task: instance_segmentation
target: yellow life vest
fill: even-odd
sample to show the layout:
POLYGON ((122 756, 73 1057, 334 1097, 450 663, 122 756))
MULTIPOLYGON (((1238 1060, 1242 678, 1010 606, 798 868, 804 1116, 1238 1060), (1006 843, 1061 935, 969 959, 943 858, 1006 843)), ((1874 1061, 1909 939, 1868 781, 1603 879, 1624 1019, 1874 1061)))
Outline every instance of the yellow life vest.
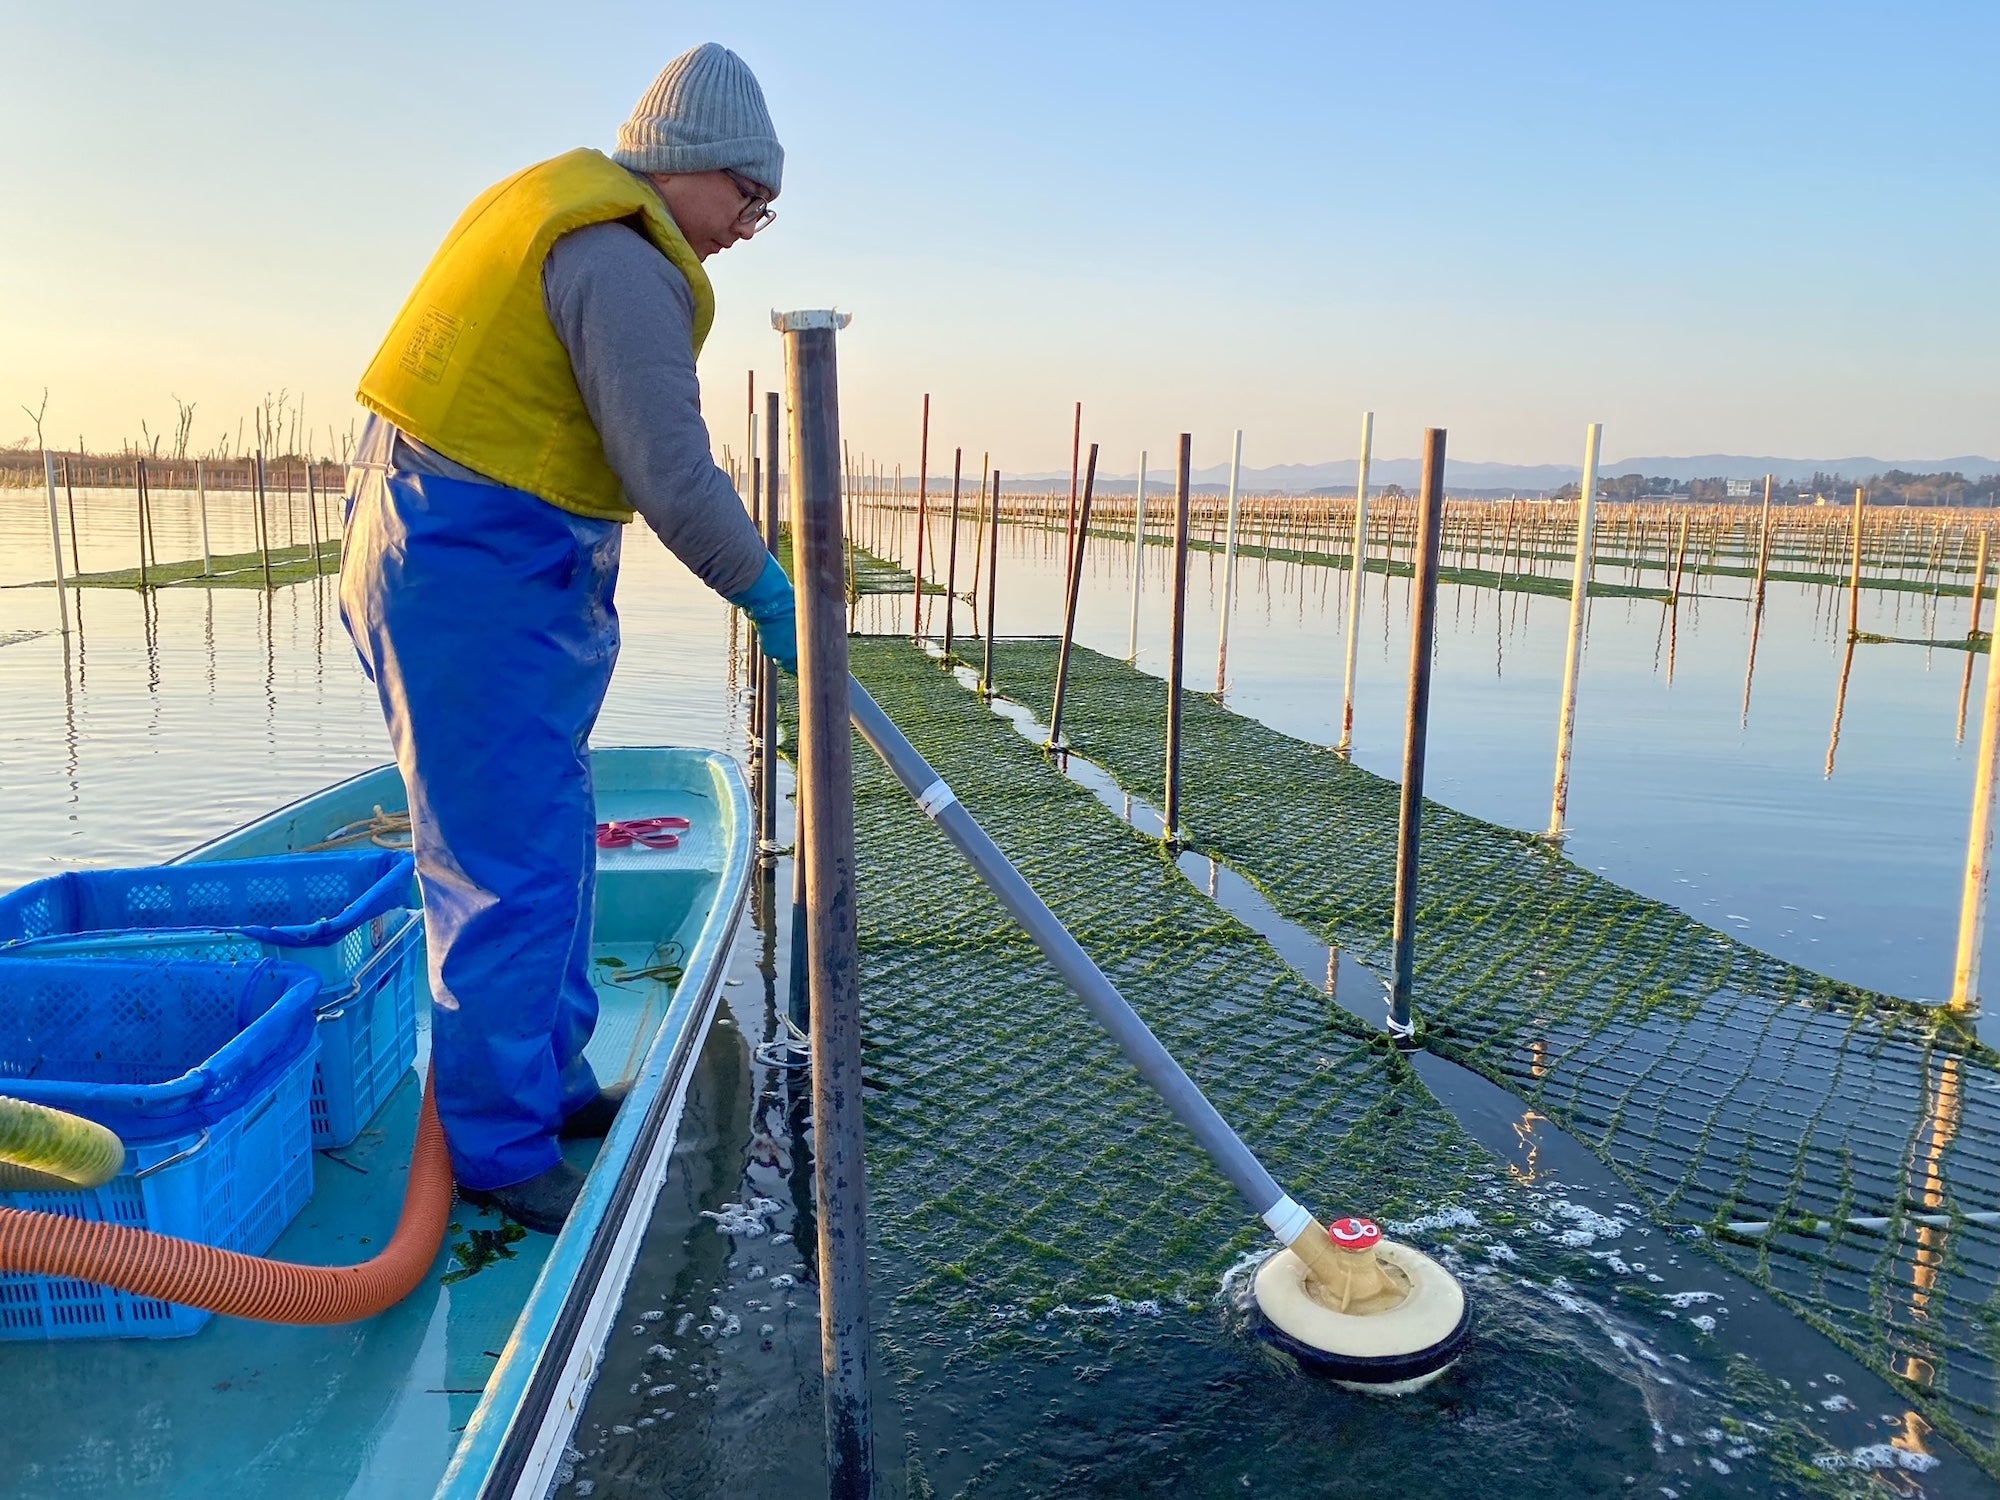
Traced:
POLYGON ((542 275, 545 258, 557 237, 590 224, 628 219, 684 274, 694 296, 693 347, 698 355, 714 317, 713 293, 701 263, 650 184, 593 149, 577 149, 518 173, 483 193, 461 216, 421 277, 359 385, 358 400, 412 437, 476 472, 584 516, 629 522, 633 515, 575 380, 569 357, 545 310, 542 275))

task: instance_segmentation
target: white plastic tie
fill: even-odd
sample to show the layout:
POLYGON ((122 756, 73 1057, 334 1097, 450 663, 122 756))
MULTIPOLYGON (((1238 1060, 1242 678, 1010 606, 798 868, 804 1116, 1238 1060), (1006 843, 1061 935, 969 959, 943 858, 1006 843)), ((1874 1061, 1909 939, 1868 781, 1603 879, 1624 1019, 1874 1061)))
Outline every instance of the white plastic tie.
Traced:
POLYGON ((1310 1212, 1287 1194, 1263 1214, 1263 1220, 1278 1240, 1288 1245, 1312 1225, 1313 1219, 1310 1212))
POLYGON ((926 815, 935 821, 945 809, 957 802, 956 796, 944 779, 938 778, 917 797, 918 805, 926 815))

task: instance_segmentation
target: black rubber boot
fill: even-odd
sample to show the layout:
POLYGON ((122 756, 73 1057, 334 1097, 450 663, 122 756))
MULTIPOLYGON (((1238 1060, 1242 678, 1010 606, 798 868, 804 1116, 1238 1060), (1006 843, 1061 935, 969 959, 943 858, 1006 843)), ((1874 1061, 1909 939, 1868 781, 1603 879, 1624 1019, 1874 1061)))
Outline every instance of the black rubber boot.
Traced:
POLYGON ((567 1117, 560 1128, 559 1134, 562 1139, 600 1139, 606 1135, 630 1090, 630 1081, 625 1081, 602 1088, 596 1097, 567 1117))
POLYGON ((566 1161, 559 1161, 555 1166, 523 1182, 488 1190, 459 1187, 458 1195, 461 1200, 474 1206, 495 1208, 527 1229, 551 1235, 558 1233, 576 1202, 586 1181, 586 1174, 566 1161))

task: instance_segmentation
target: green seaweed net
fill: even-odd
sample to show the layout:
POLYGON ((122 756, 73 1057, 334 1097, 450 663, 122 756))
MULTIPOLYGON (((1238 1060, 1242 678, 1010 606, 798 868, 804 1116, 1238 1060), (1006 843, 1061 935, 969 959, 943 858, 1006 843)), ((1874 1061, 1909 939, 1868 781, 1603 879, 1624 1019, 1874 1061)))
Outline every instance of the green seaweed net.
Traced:
MULTIPOLYGON (((1964 1217, 2000 1204, 2000 1060, 1947 1014, 1831 980, 1774 958, 1574 865, 1533 837, 1427 802, 1417 932, 1416 1007, 1428 1047, 1492 1077, 1581 1138, 1628 1183, 1659 1222, 1702 1226, 1714 1252, 1906 1391, 1922 1412, 1992 1472, 2000 1472, 1995 1352, 2000 1309, 2000 1229, 1964 1217), (1730 1236, 1726 1224, 1776 1220, 1778 1233, 1730 1236)), ((1183 820, 1196 846, 1251 878, 1282 914, 1387 972, 1398 785, 1191 693, 1184 700, 1183 820)), ((1065 738, 1136 795, 1162 796, 1165 684, 1097 653, 1074 651, 1065 738)), ((1003 643, 995 661, 1001 691, 1046 716, 1057 653, 1051 644, 1003 643)))
MULTIPOLYGON (((1161 849, 1048 768, 1042 754, 907 642, 856 640, 855 671, 1291 1193, 1324 1215, 1365 1211, 1459 1262, 1482 1322, 1475 1348, 1437 1396, 1395 1405, 1346 1397, 1282 1364, 1222 1308, 1223 1275, 1268 1237, 993 898, 859 741, 854 749, 875 1341, 908 1441, 900 1488, 913 1492, 1242 1494, 1238 1474, 1286 1477, 1274 1493, 1370 1494, 1386 1462, 1424 1465, 1434 1493, 1521 1493, 1554 1482, 1610 1493, 1655 1455, 1658 1402, 1690 1398, 1696 1384, 1760 1416, 1754 1446, 1775 1469, 1797 1469, 1790 1492, 1845 1484, 1806 1465, 1814 1441, 1685 1329, 1645 1309, 1661 1340, 1685 1336, 1693 1363, 1638 1397, 1633 1346, 1590 1329, 1591 1353, 1558 1334, 1565 1276, 1610 1304, 1649 1297, 1639 1279, 1615 1285, 1599 1260, 1527 1228, 1553 1215, 1435 1103, 1408 1061, 1293 972, 1263 940, 1200 893, 1161 849)), ((1746 1441, 1742 1427, 1694 1423, 1714 1445, 1746 1441)))
MULTIPOLYGON (((268 583, 263 553, 253 551, 213 556, 206 565, 198 558, 150 564, 143 574, 136 568, 68 575, 64 581, 71 587, 138 589, 177 587, 236 589, 264 589, 268 583)), ((341 564, 341 543, 327 538, 315 547, 309 543, 271 549, 269 556, 268 587, 283 587, 323 575, 338 576, 341 564)), ((54 586, 52 578, 36 586, 54 586)))
MULTIPOLYGON (((850 600, 866 595, 912 593, 915 581, 914 576, 908 569, 850 541, 847 545, 848 561, 848 592, 850 600)), ((789 576, 793 573, 790 527, 782 527, 774 554, 789 576)), ((941 594, 945 591, 942 585, 926 580, 925 594, 941 594)))

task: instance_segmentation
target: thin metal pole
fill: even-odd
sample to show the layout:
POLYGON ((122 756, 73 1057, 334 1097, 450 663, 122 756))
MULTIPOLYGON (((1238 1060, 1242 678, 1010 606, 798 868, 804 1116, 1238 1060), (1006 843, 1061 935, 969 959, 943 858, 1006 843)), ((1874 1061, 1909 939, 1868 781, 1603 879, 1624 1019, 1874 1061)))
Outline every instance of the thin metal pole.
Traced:
MULTIPOLYGON (((779 847, 776 838, 780 718, 778 702, 779 670, 759 652, 760 674, 758 681, 761 746, 758 768, 758 787, 760 851, 766 860, 775 862, 779 847)), ((762 467, 763 496, 762 527, 767 549, 775 554, 779 541, 780 515, 778 430, 780 418, 779 393, 772 391, 766 394, 764 461, 762 467)), ((800 568, 797 527, 793 529, 793 568, 795 587, 800 568)), ((798 467, 795 450, 792 467, 798 467)))
POLYGON ((917 505, 913 604, 912 609, 913 639, 921 640, 923 635, 923 597, 925 536, 927 520, 926 509, 928 482, 928 440, 930 396, 927 392, 923 398, 918 498, 917 505))
POLYGON ((1367 495, 1372 446, 1373 414, 1371 410, 1363 414, 1356 492, 1356 503, 1347 617, 1347 632, 1341 733, 1335 749, 1343 755, 1351 753, 1353 738, 1354 705, 1358 643, 1363 601, 1368 529, 1367 495))
POLYGON ((981 693, 990 699, 995 693, 994 658, 995 602, 1000 529, 1001 472, 996 466, 991 473, 991 491, 986 562, 985 625, 981 693))
POLYGON ((1190 508, 1191 434, 1181 433, 1179 439, 1175 510, 1175 524, 1171 603, 1170 662, 1167 686, 1166 756, 1163 807, 1163 837, 1170 846, 1182 842, 1179 816, 1182 698, 1190 508))
POLYGON ((42 454, 51 533, 56 592, 58 600, 62 634, 66 638, 70 634, 71 626, 67 594, 67 583, 62 554, 62 538, 55 493, 53 458, 45 448, 42 454))
POLYGON ((1388 1028, 1399 1041, 1415 1035, 1412 1007, 1416 907, 1419 867, 1419 845, 1432 662, 1434 644, 1438 568, 1444 506, 1443 489, 1446 431, 1426 429, 1422 485, 1413 546, 1411 658, 1394 898, 1393 943, 1394 962, 1388 1028))
POLYGON ((196 466, 198 501, 203 557, 203 574, 210 577, 213 573, 205 479, 205 462, 198 459, 196 466))
POLYGON ((1071 554, 1067 583, 1065 612, 1052 705, 1047 748, 1061 750, 1067 748, 1061 734, 1062 714, 1091 510, 1095 468, 1098 455, 1098 444, 1092 443, 1081 497, 1080 530, 1071 554))
POLYGON ((1575 559, 1568 638, 1560 714, 1551 818, 1545 837, 1559 842, 1564 836, 1574 728, 1576 690, 1583 647, 1584 626, 1594 547, 1595 508, 1594 497, 1603 424, 1594 422, 1587 427, 1586 448, 1578 513, 1575 559))
POLYGON ((865 1172, 851 717, 838 472, 839 438, 835 333, 846 317, 829 313, 792 313, 773 317, 785 335, 790 417, 793 535, 800 618, 799 733, 799 814, 808 834, 804 841, 813 1076, 814 1154, 826 1448, 829 1500, 866 1500, 875 1493, 869 1373, 870 1337, 867 1295, 867 1188, 865 1172))
POLYGON ((1974 1017, 1980 1013, 1980 974, 1987 894, 1990 883, 1996 774, 2000 774, 2000 654, 1988 653, 1982 722, 1975 767, 1973 796, 1950 1009, 1963 1016, 1974 1017))
POLYGON ((952 655, 955 614, 955 585, 961 493, 963 448, 955 448, 954 453, 946 586, 944 598, 945 620, 943 635, 943 654, 948 662, 952 655))
POLYGON ((1135 664, 1137 659, 1141 592, 1145 561, 1145 519, 1147 454, 1143 449, 1140 457, 1135 505, 1134 534, 1134 567, 1130 629, 1127 662, 1135 664))
POLYGON ((1225 691, 1229 626, 1233 603, 1239 515, 1238 487, 1243 434, 1240 428, 1234 434, 1230 466, 1227 507, 1227 530, 1224 565, 1224 587, 1218 643, 1218 653, 1215 692, 1219 698, 1225 691))

